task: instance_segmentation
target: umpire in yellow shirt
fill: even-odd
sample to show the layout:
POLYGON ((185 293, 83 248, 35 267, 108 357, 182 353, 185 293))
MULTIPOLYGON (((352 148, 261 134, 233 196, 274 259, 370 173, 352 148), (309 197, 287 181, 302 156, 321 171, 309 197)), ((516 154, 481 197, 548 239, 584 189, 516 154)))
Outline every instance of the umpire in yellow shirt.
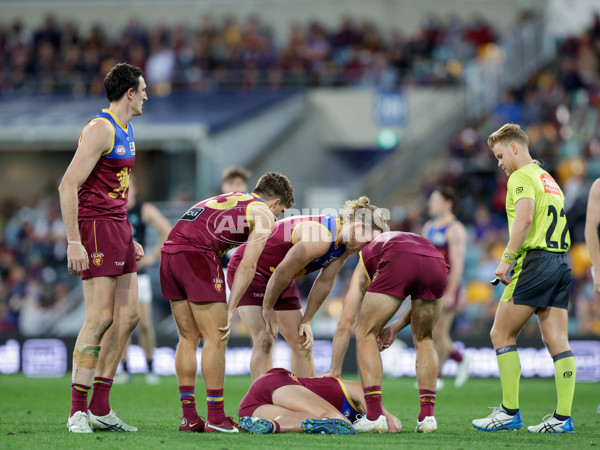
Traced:
POLYGON ((558 403, 554 413, 544 418, 541 424, 527 427, 530 433, 574 433, 571 411, 575 385, 575 364, 568 340, 568 304, 571 281, 571 268, 567 253, 570 247, 570 240, 564 208, 564 195, 555 180, 531 157, 528 147, 529 142, 527 134, 516 124, 506 124, 489 136, 488 144, 498 161, 498 165, 508 176, 506 206, 510 238, 501 260, 495 272, 496 278, 506 286, 497 310, 491 333, 491 338, 496 351, 503 394, 502 404, 487 417, 472 421, 474 428, 485 431, 523 428, 523 421, 519 407, 520 364, 516 343, 517 336, 532 314, 537 314, 543 341, 554 361, 558 403))

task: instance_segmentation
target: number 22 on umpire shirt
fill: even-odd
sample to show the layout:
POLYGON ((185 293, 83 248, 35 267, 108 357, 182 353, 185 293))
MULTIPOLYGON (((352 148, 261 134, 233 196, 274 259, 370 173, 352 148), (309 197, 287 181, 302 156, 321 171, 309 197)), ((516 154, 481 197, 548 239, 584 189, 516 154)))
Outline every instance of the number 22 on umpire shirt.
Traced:
POLYGON ((565 252, 569 250, 571 242, 564 209, 564 195, 559 186, 549 173, 544 170, 537 164, 533 163, 524 166, 511 174, 509 178, 507 188, 506 209, 509 227, 509 234, 511 234, 515 216, 515 203, 522 198, 532 198, 535 202, 535 210, 531 228, 521 250, 539 249, 554 252, 565 252))

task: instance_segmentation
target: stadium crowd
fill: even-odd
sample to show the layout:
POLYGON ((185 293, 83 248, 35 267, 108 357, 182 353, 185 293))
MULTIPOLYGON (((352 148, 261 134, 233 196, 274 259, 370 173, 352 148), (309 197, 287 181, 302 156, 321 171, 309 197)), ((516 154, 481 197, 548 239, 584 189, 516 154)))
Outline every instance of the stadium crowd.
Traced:
MULTIPOLYGON (((126 61, 142 68, 154 95, 167 95, 173 91, 198 91, 239 88, 250 90, 258 88, 279 89, 283 87, 365 85, 388 89, 405 84, 445 84, 455 82, 461 78, 463 64, 477 55, 485 46, 498 40, 498 33, 482 16, 474 16, 467 22, 455 15, 443 20, 432 13, 425 17, 418 32, 408 37, 400 29, 382 30, 373 22, 344 15, 337 27, 329 28, 317 20, 306 23, 291 23, 286 36, 277 36, 254 14, 242 20, 228 15, 219 20, 207 14, 197 24, 181 23, 171 27, 160 23, 147 27, 133 16, 119 34, 110 36, 99 24, 83 33, 72 20, 60 22, 49 14, 36 30, 26 30, 19 19, 7 24, 0 21, 0 92, 4 94, 59 93, 102 95, 102 76, 118 61, 126 61)), ((526 12, 521 20, 528 20, 530 15, 526 12)))
POLYGON ((67 244, 58 202, 58 197, 54 195, 41 200, 35 208, 23 207, 8 218, 0 216, 0 332, 5 333, 20 332, 27 335, 52 333, 52 323, 70 308, 68 293, 78 283, 63 270, 66 262, 66 250, 67 244))
MULTIPOLYGON (((397 30, 385 35, 371 23, 344 16, 336 30, 329 30, 317 22, 291 25, 287 38, 280 41, 254 15, 241 22, 230 16, 219 22, 207 15, 196 28, 184 24, 169 28, 159 24, 147 29, 133 17, 119 37, 107 39, 101 27, 95 27, 84 36, 71 21, 59 24, 50 15, 34 33, 26 33, 18 22, 0 25, 0 91, 6 94, 26 94, 31 92, 101 94, 103 73, 118 60, 125 59, 146 69, 146 77, 156 93, 166 94, 172 90, 200 90, 236 86, 252 89, 262 87, 367 84, 388 87, 409 83, 437 83, 451 81, 448 61, 472 59, 483 46, 498 39, 496 32, 479 17, 463 24, 456 16, 443 21, 430 14, 415 36, 405 37, 397 30)), ((490 132, 507 122, 523 124, 530 138, 532 152, 556 178, 565 191, 565 207, 573 243, 571 254, 574 280, 569 330, 576 335, 600 335, 600 300, 591 289, 588 257, 583 242, 586 200, 591 181, 600 176, 600 16, 596 15, 592 26, 580 36, 568 38, 559 43, 558 59, 538 73, 532 73, 524 85, 508 89, 487 119, 456 131, 448 145, 449 161, 437 179, 423 187, 427 196, 438 183, 455 186, 462 200, 458 216, 467 226, 469 241, 464 280, 466 307, 455 325, 457 337, 488 333, 501 287, 494 289, 487 283, 507 239, 504 206, 507 183, 485 141, 490 132)), ((9 209, 0 215, 0 332, 17 332, 22 311, 43 311, 53 315, 70 306, 63 299, 75 281, 64 271, 66 240, 55 194, 33 208, 9 209)), ((341 301, 348 286, 353 264, 344 268, 331 296, 315 322, 315 334, 331 335, 341 311, 341 301)), ((426 218, 425 205, 404 205, 403 216, 392 228, 420 233, 426 218)), ((298 283, 306 296, 313 280, 307 277, 298 283)), ((238 327, 233 334, 245 331, 238 327)))
MULTIPOLYGON (((529 136, 532 155, 541 161, 545 169, 554 174, 565 195, 565 208, 573 245, 570 252, 574 278, 571 311, 571 331, 587 335, 600 335, 600 299, 595 295, 591 284, 590 261, 584 242, 584 234, 586 207, 590 185, 600 174, 600 15, 596 15, 590 28, 580 36, 571 36, 559 43, 557 59, 538 73, 533 73, 523 85, 505 91, 501 100, 486 119, 456 131, 449 143, 449 160, 436 183, 455 185, 461 197, 461 207, 458 216, 470 225, 470 235, 475 245, 468 247, 465 283, 472 302, 489 305, 486 299, 493 293, 486 283, 505 241, 505 216, 506 176, 497 169, 497 161, 489 150, 486 140, 489 134, 506 122, 518 123, 525 127, 529 136)), ((463 316, 463 331, 474 332, 468 322, 481 322, 486 311, 490 324, 495 310, 479 306, 473 309, 471 320, 463 316)), ((432 184, 426 191, 434 189, 432 184)))

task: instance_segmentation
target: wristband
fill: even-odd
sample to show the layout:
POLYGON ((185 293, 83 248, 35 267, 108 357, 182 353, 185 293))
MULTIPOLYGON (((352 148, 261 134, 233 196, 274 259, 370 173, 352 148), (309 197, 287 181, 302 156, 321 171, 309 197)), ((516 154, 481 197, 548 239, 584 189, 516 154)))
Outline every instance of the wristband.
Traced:
POLYGON ((72 241, 68 240, 68 245, 73 245, 81 247, 84 251, 85 252, 87 253, 87 251, 83 245, 81 241, 72 241))
POLYGON ((518 254, 512 251, 511 251, 507 248, 506 248, 503 253, 501 260, 502 261, 507 263, 510 264, 516 259, 517 255, 518 254))

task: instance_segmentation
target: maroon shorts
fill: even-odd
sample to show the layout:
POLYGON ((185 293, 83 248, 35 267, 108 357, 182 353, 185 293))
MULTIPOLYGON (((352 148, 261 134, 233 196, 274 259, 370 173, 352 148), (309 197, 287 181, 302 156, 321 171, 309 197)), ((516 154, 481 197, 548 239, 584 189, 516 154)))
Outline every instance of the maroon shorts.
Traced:
POLYGON ((241 401, 238 411, 240 417, 249 416, 253 416, 255 410, 261 406, 272 404, 272 395, 275 390, 283 386, 292 385, 301 385, 292 373, 285 369, 279 368, 273 368, 257 378, 251 385, 247 393, 241 401))
POLYGON ((410 295, 412 299, 433 300, 443 297, 447 282, 448 267, 444 259, 435 257, 403 252, 388 252, 379 263, 378 270, 374 276, 372 282, 366 292, 385 294, 403 299, 410 295))
MULTIPOLYGON (((268 278, 256 273, 248 288, 240 300, 238 306, 262 306, 268 280, 268 278)), ((285 288, 276 302, 274 309, 279 311, 284 310, 297 310, 302 308, 296 284, 293 279, 289 285, 285 288)), ((230 289, 232 288, 236 268, 228 266, 227 275, 227 282, 230 289)))
POLYGON ((135 249, 133 243, 131 226, 128 220, 119 221, 103 219, 105 220, 79 220, 79 227, 82 243, 89 255, 89 269, 82 272, 81 277, 85 279, 104 276, 120 276, 125 274, 137 272, 135 249))
POLYGON ((219 258, 215 255, 198 252, 190 252, 184 251, 175 254, 161 253, 160 270, 160 280, 162 297, 169 300, 181 300, 186 299, 191 302, 221 302, 226 303, 226 296, 223 272, 219 258))

